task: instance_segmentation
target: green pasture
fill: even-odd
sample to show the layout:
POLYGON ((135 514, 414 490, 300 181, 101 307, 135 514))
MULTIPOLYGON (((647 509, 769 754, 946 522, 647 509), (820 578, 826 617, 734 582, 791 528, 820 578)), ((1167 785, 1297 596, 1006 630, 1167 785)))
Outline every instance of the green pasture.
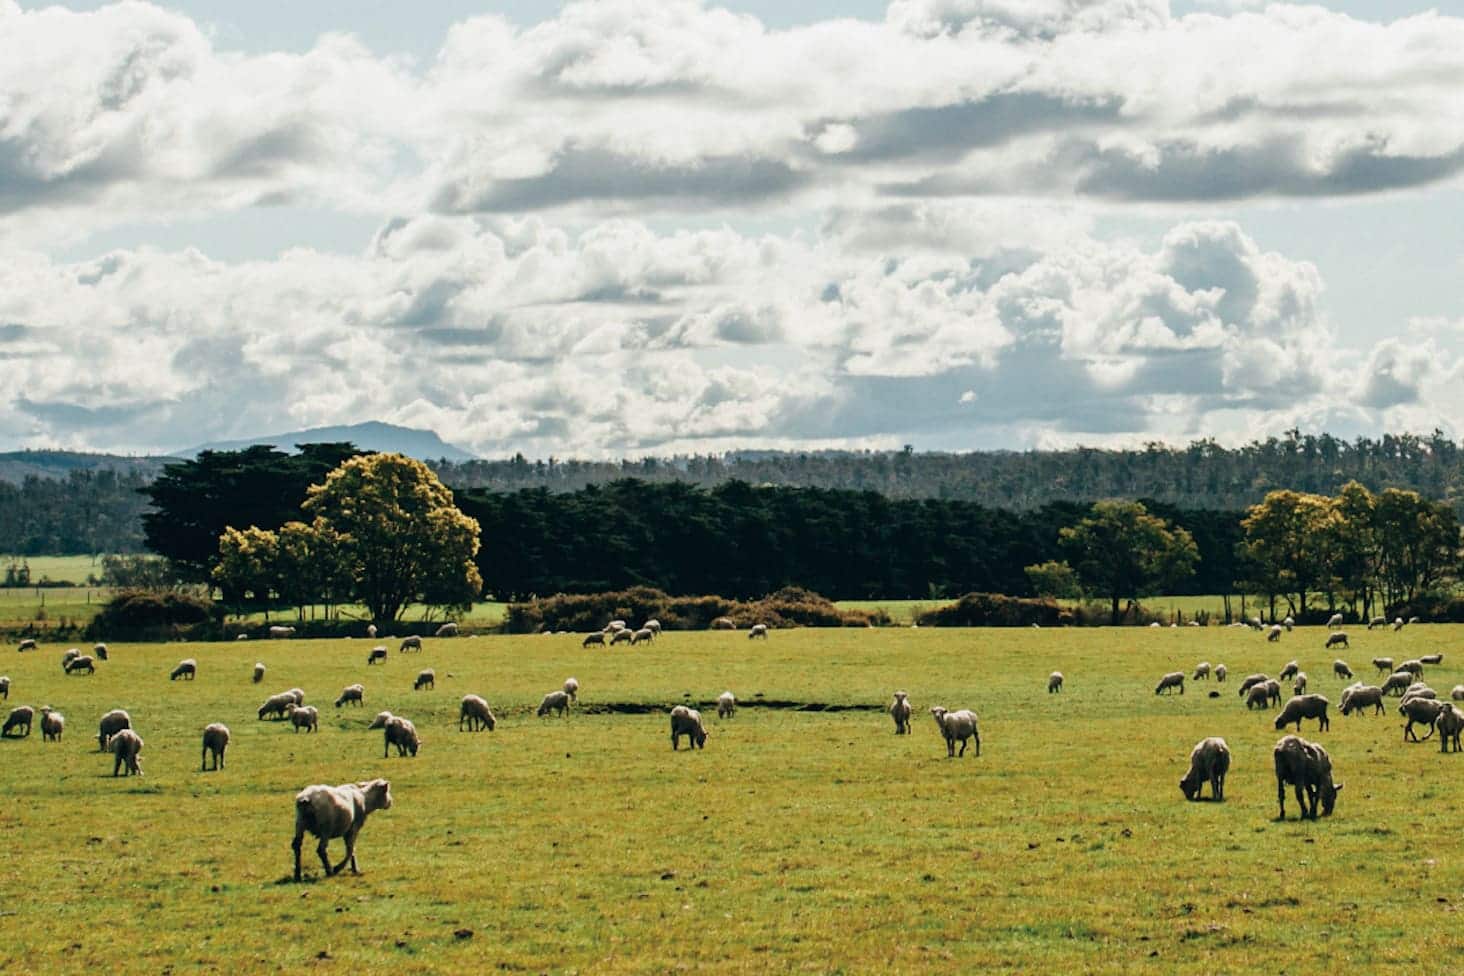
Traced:
MULTIPOLYGON (((0 740, 0 969, 7 973, 307 971, 352 973, 528 972, 1001 972, 1006 973, 1443 972, 1457 969, 1464 868, 1456 802, 1464 757, 1440 754, 1436 741, 1403 745, 1398 716, 1332 718, 1331 731, 1303 730, 1330 750, 1343 788, 1335 816, 1318 822, 1276 821, 1272 712, 1246 712, 1235 692, 1240 676, 1296 659, 1335 704, 1340 697, 1321 629, 1299 629, 1276 644, 1237 629, 787 630, 753 642, 740 633, 668 633, 648 647, 582 650, 576 636, 429 638, 424 651, 368 667, 366 640, 117 645, 93 677, 63 676, 60 644, 0 658, 13 683, 8 704, 54 705, 68 717, 62 742, 0 740), (363 875, 323 879, 307 840, 306 884, 290 882, 294 794, 305 784, 390 777, 396 805, 371 817, 357 847, 363 875), (1185 803, 1177 787, 1194 742, 1222 734, 1235 755, 1224 803, 1185 803), (96 752, 96 719, 113 706, 128 708, 144 741, 142 779, 111 778, 112 757, 96 752), (936 703, 979 711, 983 754, 951 760, 926 709, 936 703), (323 711, 317 735, 254 717, 263 697, 296 685, 323 711), (425 742, 417 758, 382 758, 382 737, 364 726, 383 707, 413 719, 425 742), (698 702, 711 732, 705 751, 672 753, 663 708, 698 702), (1154 696, 1157 676, 1207 660, 1229 666, 1229 684, 1191 683, 1183 696, 1154 696), (234 732, 224 772, 199 773, 199 731, 209 721, 225 721, 234 732), (457 701, 468 691, 487 697, 500 719, 496 733, 457 732, 457 701), (581 681, 581 706, 565 719, 536 719, 533 706, 571 674, 581 681), (898 687, 917 705, 914 735, 898 738, 883 708, 898 687), (365 683, 366 708, 338 711, 330 703, 344 684, 365 683), (727 688, 743 703, 734 720, 717 720, 711 702, 727 688), (198 680, 169 682, 168 670, 187 655, 198 659, 198 680), (435 691, 410 690, 422 667, 437 670, 435 691), (760 701, 846 707, 842 711, 757 707, 760 701), (1051 669, 1067 675, 1062 695, 1044 691, 1051 669), (255 660, 269 667, 261 686, 248 679, 255 660)), ((1421 625, 1398 632, 1356 632, 1345 656, 1362 678, 1370 657, 1447 653, 1425 677, 1444 694, 1464 676, 1463 628, 1421 625)))
POLYGON ((102 572, 102 557, 86 555, 60 556, 49 555, 29 556, 0 554, 0 568, 14 563, 29 566, 31 583, 40 583, 43 579, 55 582, 86 583, 89 577, 100 577, 102 572))

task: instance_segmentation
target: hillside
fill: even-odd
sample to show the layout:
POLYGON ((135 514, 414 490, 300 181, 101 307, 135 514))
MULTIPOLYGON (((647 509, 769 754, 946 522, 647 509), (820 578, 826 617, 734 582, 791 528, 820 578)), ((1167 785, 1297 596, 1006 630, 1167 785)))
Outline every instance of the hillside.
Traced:
POLYGON ((406 427, 373 421, 354 425, 322 427, 234 440, 211 442, 177 452, 181 456, 192 458, 205 450, 216 451, 240 450, 253 445, 268 445, 285 452, 293 452, 297 445, 308 443, 335 443, 350 442, 365 451, 402 454, 422 460, 464 462, 475 460, 474 455, 443 440, 433 431, 406 427))

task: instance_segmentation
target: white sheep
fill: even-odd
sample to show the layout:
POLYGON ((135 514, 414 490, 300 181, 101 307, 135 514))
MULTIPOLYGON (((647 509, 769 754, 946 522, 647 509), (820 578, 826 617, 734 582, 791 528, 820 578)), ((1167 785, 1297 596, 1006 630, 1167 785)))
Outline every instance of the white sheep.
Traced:
POLYGON ((1412 616, 1408 618, 1407 623, 1411 625, 1420 623, 1422 619, 1418 616, 1412 616))
POLYGON ((303 690, 297 687, 289 690, 283 694, 288 695, 296 705, 303 705, 305 696, 303 690))
POLYGON ((1209 782, 1212 788, 1212 798, 1217 802, 1223 801, 1224 782, 1230 763, 1231 756, 1225 739, 1218 737, 1208 737, 1196 744, 1191 753, 1189 770, 1179 784, 1181 790, 1187 800, 1194 801, 1199 799, 1204 783, 1209 782))
POLYGON ((1270 698, 1268 683, 1264 681, 1252 685, 1246 693, 1245 701, 1247 710, 1256 709, 1264 709, 1268 707, 1270 698))
POLYGON ((1268 642, 1278 642, 1283 631, 1283 627, 1279 624, 1272 624, 1267 633, 1267 638, 1268 642))
POLYGON ((302 728, 309 732, 318 732, 318 710, 313 706, 296 706, 292 704, 287 713, 291 725, 297 734, 302 728))
POLYGON ((109 649, 105 643, 97 642, 93 648, 93 655, 99 660, 104 661, 108 661, 109 649))
POLYGON ((64 715, 48 706, 42 706, 41 711, 41 723, 43 734, 43 741, 60 741, 64 727, 64 715))
POLYGON ((1293 693, 1296 695, 1302 695, 1306 693, 1308 678, 1305 672, 1298 672, 1295 677, 1293 683, 1293 693))
POLYGON ((700 711, 679 704, 673 708, 670 714, 670 733, 674 751, 679 749, 679 737, 686 734, 693 749, 703 749, 708 735, 701 718, 700 711))
POLYGON ((421 670, 414 681, 413 690, 420 690, 424 688, 431 688, 435 690, 435 673, 434 669, 429 668, 421 670))
POLYGON ((1390 674, 1394 671, 1394 659, 1390 657, 1374 657, 1371 662, 1377 670, 1380 676, 1390 674))
POLYGON ((1325 649, 1329 649, 1336 646, 1346 647, 1350 648, 1350 644, 1348 636, 1345 631, 1338 631, 1329 635, 1325 643, 1325 649))
POLYGON ((1456 701, 1464 700, 1464 684, 1456 685, 1451 691, 1450 698, 1456 701))
POLYGON ((1292 631, 1295 625, 1295 618, 1289 615, 1281 622, 1287 632, 1292 631))
POLYGON ((447 622, 438 627, 434 635, 442 638, 457 637, 459 632, 458 624, 454 622, 447 622))
POLYGON ((121 709, 114 709, 104 714, 100 719, 98 735, 99 751, 107 751, 111 739, 121 730, 131 728, 131 722, 129 713, 121 709))
POLYGON ((1437 693, 1425 683, 1421 682, 1414 682, 1405 689, 1402 697, 1405 700, 1412 697, 1419 697, 1433 699, 1437 699, 1437 693))
POLYGON ((1268 697, 1268 703, 1273 706, 1280 706, 1281 688, 1280 683, 1274 679, 1268 679, 1264 685, 1266 689, 1268 697))
POLYGON ((967 739, 974 739, 975 755, 980 757, 981 745, 977 715, 973 710, 963 709, 952 712, 941 706, 934 706, 930 710, 948 746, 948 757, 963 756, 967 746, 967 739), (961 746, 959 754, 955 750, 955 741, 960 741, 961 746))
POLYGON ((1404 619, 1400 617, 1395 619, 1392 625, 1392 630, 1396 632, 1400 631, 1405 625, 1404 619))
POLYGON ((1344 660, 1338 659, 1333 663, 1334 676, 1341 679, 1352 679, 1354 675, 1348 664, 1344 660))
POLYGON ((354 683, 343 688, 339 696, 335 701, 335 707, 340 708, 346 704, 352 704, 358 706, 364 706, 364 686, 359 683, 354 683))
POLYGON ((1407 671, 1412 673, 1416 679, 1422 679, 1424 672, 1422 662, 1418 659, 1410 659, 1404 661, 1397 666, 1397 671, 1407 671))
POLYGON ((1421 697, 1405 698, 1398 708, 1399 714, 1408 718, 1404 730, 1404 741, 1423 742, 1433 734, 1435 721, 1444 707, 1453 708, 1451 703, 1421 697), (1413 729, 1414 724, 1429 726, 1430 730, 1423 740, 1419 739, 1413 729))
POLYGON ((476 731, 484 727, 490 732, 496 729, 496 719, 486 700, 477 695, 471 694, 464 696, 460 704, 459 728, 461 732, 466 721, 469 731, 476 731))
POLYGON ((212 756, 214 772, 225 767, 225 752, 231 738, 229 729, 221 723, 211 723, 203 729, 200 772, 206 771, 208 766, 208 759, 212 756))
POLYGON ((1296 735, 1287 735, 1278 741, 1273 751, 1274 770, 1276 775, 1279 812, 1278 819, 1285 820, 1284 805, 1286 784, 1294 786, 1302 818, 1316 819, 1319 800, 1323 816, 1329 816, 1333 811, 1337 796, 1344 784, 1334 782, 1330 757, 1321 745, 1309 742, 1296 735))
POLYGON ((1048 694, 1061 693, 1065 678, 1062 673, 1058 671, 1054 671, 1049 676, 1047 686, 1048 694))
POLYGON ((1365 708, 1370 707, 1374 708, 1374 714, 1380 714, 1385 712, 1383 688, 1373 685, 1354 685, 1344 690, 1341 702, 1341 710, 1343 715, 1349 715, 1354 711, 1360 712, 1365 708))
POLYGON ((750 629, 748 635, 749 639, 759 638, 768 639, 768 628, 766 624, 762 623, 756 623, 750 629))
POLYGON ((355 853, 356 838, 370 813, 391 808, 392 802, 389 782, 383 778, 369 781, 338 786, 315 785, 304 788, 295 798, 295 834, 292 844, 296 882, 301 880, 301 851, 304 834, 309 832, 319 840, 317 851, 327 877, 336 874, 349 863, 352 873, 359 874, 355 853), (343 837, 346 848, 346 857, 332 869, 327 854, 328 840, 343 837))
POLYGON ((1226 666, 1223 664, 1216 665, 1214 669, 1214 675, 1217 683, 1224 683, 1226 680, 1228 672, 1226 666))
POLYGON ((421 742, 413 724, 405 718, 393 715, 384 725, 384 758, 388 757, 391 746, 396 746, 399 758, 409 753, 413 758, 417 755, 421 742))
POLYGON ((139 755, 144 744, 142 739, 129 727, 117 732, 111 739, 108 747, 114 756, 114 778, 125 767, 127 776, 142 775, 139 755))
POLYGON ((369 651, 368 656, 367 665, 385 663, 388 658, 387 648, 382 645, 377 645, 369 651))
POLYGON ((67 661, 63 666, 65 674, 95 674, 95 667, 93 658, 88 655, 79 655, 67 661))
POLYGON ((1212 665, 1208 662, 1200 662, 1196 667, 1192 676, 1192 680, 1198 681, 1203 680, 1208 680, 1212 671, 1212 665))
POLYGON ((710 629, 717 630, 736 630, 736 625, 730 618, 723 616, 714 619, 710 625, 710 629))
POLYGON ((655 635, 654 632, 647 628, 643 628, 632 632, 631 642, 632 646, 644 642, 648 643, 654 640, 655 635))
POLYGON ((1401 696, 1413 682, 1413 676, 1411 672, 1399 671, 1390 675, 1383 684, 1382 689, 1385 694, 1395 693, 1401 696))
POLYGON ((378 634, 378 630, 375 624, 371 622, 366 629, 366 634, 369 639, 375 639, 378 634))
POLYGON ((586 635, 582 641, 582 648, 596 645, 601 646, 605 646, 605 636, 603 632, 593 632, 586 635))
POLYGON ((1172 672, 1162 676, 1155 688, 1156 696, 1162 692, 1178 687, 1180 695, 1184 695, 1184 685, 1185 675, 1181 672, 1172 672))
POLYGON ((1442 703, 1442 707, 1435 721, 1435 727, 1440 734, 1441 744, 1441 752, 1448 752, 1451 743, 1455 752, 1461 751, 1460 738, 1464 728, 1464 712, 1450 703, 1442 703))
POLYGON ((545 695, 537 709, 536 716, 541 717, 548 715, 550 711, 555 711, 563 718, 570 704, 570 697, 564 690, 558 690, 545 695))
POLYGON ((12 737, 12 732, 24 728, 24 732, 13 737, 28 737, 31 733, 35 710, 29 706, 18 706, 10 711, 0 730, 0 737, 12 737))
POLYGON ((621 643, 633 643, 634 632, 627 629, 621 629, 611 632, 610 645, 614 646, 621 643))
POLYGON ((73 647, 66 650, 63 654, 61 661, 64 670, 69 662, 79 656, 80 652, 78 648, 73 647))
POLYGON ((268 628, 268 637, 271 639, 286 639, 294 636, 296 632, 294 626, 289 626, 273 625, 268 628))
POLYGON ((562 690, 569 698, 571 702, 577 703, 577 695, 580 685, 576 678, 570 677, 565 680, 562 690))
POLYGON ((1239 687, 1239 696, 1243 698, 1248 694, 1249 689, 1258 684, 1262 684, 1269 680, 1268 675, 1261 673, 1254 673, 1243 679, 1239 687))
POLYGON ((410 635, 402 640, 399 647, 399 653, 410 652, 422 652, 422 638, 417 635, 410 635))
POLYGON ((1295 659, 1283 666, 1278 676, 1278 680, 1283 681, 1296 676, 1300 671, 1298 662, 1295 659))
POLYGON ((1342 613, 1335 613, 1327 620, 1327 627, 1330 629, 1341 627, 1344 622, 1344 617, 1342 613))
POLYGON ((627 621, 620 619, 616 619, 609 622, 604 629, 607 632, 613 633, 628 629, 627 621))
POLYGON ((1302 719, 1315 719, 1319 721, 1319 731, 1329 730, 1329 720, 1327 714, 1329 702, 1325 697, 1317 694, 1301 695, 1290 698, 1273 723, 1277 731, 1294 722, 1299 734, 1302 719))
POLYGON ((37 650, 38 646, 36 640, 32 638, 27 638, 20 641, 17 648, 17 652, 33 651, 37 650))
POLYGON ((384 727, 394 716, 390 711, 382 711, 376 715, 368 726, 368 730, 372 730, 384 727))
POLYGON ((1388 623, 1387 618, 1383 616, 1374 616, 1369 621, 1367 627, 1368 630, 1372 630, 1377 627, 1384 626, 1388 623))
POLYGON ((287 716, 289 709, 297 704, 291 691, 269 696, 257 711, 258 720, 264 720, 268 715, 277 718, 283 718, 287 716))
POLYGON ((662 626, 658 619, 652 618, 645 622, 642 629, 651 630, 658 638, 662 630, 662 626))
POLYGON ((889 708, 889 712, 894 721, 897 735, 909 734, 911 729, 910 723, 913 710, 908 698, 908 693, 904 691, 896 691, 892 702, 889 708))
POLYGON ((195 660, 190 657, 179 662, 170 674, 170 680, 176 680, 180 678, 184 678, 188 680, 193 680, 196 675, 197 665, 195 660))
POLYGON ((736 708, 736 700, 734 695, 730 690, 726 690, 718 697, 717 704, 717 714, 720 719, 730 718, 735 716, 736 708))
POLYGON ((252 679, 252 683, 258 684, 262 682, 266 673, 266 666, 261 662, 256 662, 253 668, 252 679))

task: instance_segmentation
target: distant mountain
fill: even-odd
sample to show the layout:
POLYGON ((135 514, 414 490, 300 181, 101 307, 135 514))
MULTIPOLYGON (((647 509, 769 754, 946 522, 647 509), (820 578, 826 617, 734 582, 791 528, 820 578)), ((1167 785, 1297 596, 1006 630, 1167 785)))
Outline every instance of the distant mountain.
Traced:
POLYGON ((49 450, 27 450, 0 453, 0 481, 15 484, 22 484, 28 476, 49 479, 65 479, 74 471, 110 471, 122 475, 137 473, 142 475, 146 481, 151 481, 172 458, 156 456, 128 456, 49 450))
POLYGON ((349 442, 364 450, 387 453, 398 453, 422 460, 433 461, 444 459, 455 462, 475 461, 476 456, 444 441, 433 431, 405 427, 379 422, 369 422, 355 425, 323 427, 251 438, 207 443, 175 453, 192 459, 204 450, 217 451, 239 450, 255 445, 268 445, 285 452, 293 452, 298 444, 349 442))

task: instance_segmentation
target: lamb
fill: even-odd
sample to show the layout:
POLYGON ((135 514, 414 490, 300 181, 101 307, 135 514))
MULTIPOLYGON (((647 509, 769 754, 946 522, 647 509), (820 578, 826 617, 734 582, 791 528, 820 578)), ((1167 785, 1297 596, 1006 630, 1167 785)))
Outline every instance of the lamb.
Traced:
POLYGON ((1374 714, 1380 714, 1385 711, 1384 702, 1384 692, 1382 688, 1374 685, 1362 685, 1348 688, 1342 695, 1341 710, 1343 715, 1349 715, 1352 711, 1360 711, 1370 706, 1374 708, 1374 714))
POLYGON ((577 702, 577 693, 580 687, 579 683, 576 678, 570 677, 565 680, 562 691, 569 697, 571 702, 577 702))
POLYGON ((1324 696, 1314 694, 1298 695, 1288 700, 1282 711, 1276 718, 1274 724, 1278 731, 1295 721, 1299 734, 1302 719, 1317 719, 1319 723, 1319 731, 1326 731, 1330 728, 1327 713, 1329 702, 1324 696))
POLYGON ((313 706, 292 706, 287 710, 287 715, 294 730, 297 734, 302 728, 309 732, 318 732, 318 710, 313 706))
POLYGON ((930 710, 948 746, 948 757, 963 756, 967 745, 967 740, 974 738, 975 756, 980 757, 981 747, 977 715, 973 710, 963 709, 951 712, 940 706, 934 706, 930 710), (955 741, 960 741, 961 747, 959 754, 955 749, 955 741))
POLYGON ((95 674, 94 659, 88 655, 79 655, 66 662, 63 667, 66 674, 95 674))
POLYGON ((410 651, 421 652, 422 648, 422 640, 420 636, 416 635, 410 635, 402 640, 399 647, 399 653, 404 653, 410 651))
POLYGON ((670 733, 674 751, 678 750, 680 736, 687 735, 691 748, 704 749, 708 734, 702 722, 700 711, 679 704, 673 708, 670 714, 670 733))
POLYGON ((1453 708, 1451 703, 1418 697, 1404 699, 1398 709, 1400 715, 1405 716, 1408 721, 1404 728, 1404 741, 1422 742, 1434 733, 1433 725, 1439 714, 1446 707, 1453 708), (1430 730, 1423 740, 1419 739, 1412 729, 1415 724, 1430 726, 1430 730))
POLYGON ((1293 694, 1298 695, 1305 694, 1308 682, 1308 678, 1305 672, 1298 672, 1293 682, 1293 694))
POLYGON ((1441 664, 1443 659, 1443 653, 1433 653, 1435 654, 1423 655, 1418 659, 1421 664, 1437 665, 1441 664))
POLYGON ((1398 671, 1389 676, 1382 687, 1382 691, 1386 694, 1396 693, 1401 696, 1413 682, 1413 676, 1411 672, 1403 671, 1398 671))
POLYGON ((213 762, 213 770, 217 771, 225 768, 225 752, 230 740, 230 731, 226 726, 220 723, 211 723, 203 729, 200 772, 207 771, 208 761, 211 754, 213 762))
POLYGON ((1440 733, 1441 747, 1441 752, 1448 752, 1451 742, 1455 753, 1461 751, 1460 737, 1464 729, 1464 711, 1449 703, 1444 703, 1435 721, 1435 728, 1440 733))
POLYGON ((20 641, 17 648, 17 652, 24 652, 28 650, 33 651, 37 650, 37 643, 35 639, 31 638, 27 638, 20 641))
POLYGON ((1342 613, 1335 613, 1327 620, 1327 627, 1330 629, 1341 627, 1344 622, 1344 617, 1342 613))
POLYGON ((633 633, 627 629, 623 629, 612 632, 610 644, 612 646, 622 643, 633 643, 633 633))
POLYGON ((114 770, 112 776, 116 777, 125 766, 127 776, 142 775, 139 755, 145 743, 131 728, 121 730, 110 739, 109 749, 114 756, 114 770))
POLYGON ((421 742, 413 724, 408 720, 399 716, 391 716, 384 725, 384 758, 388 757, 390 748, 395 745, 399 757, 407 755, 416 756, 421 742))
POLYGON ((41 723, 43 734, 43 741, 52 741, 59 742, 64 728, 64 716, 59 712, 54 710, 48 706, 43 706, 41 710, 41 723))
POLYGON ((98 660, 107 661, 109 652, 108 646, 104 643, 95 643, 93 650, 93 654, 98 660))
POLYGON ((107 751, 111 740, 119 731, 131 728, 130 715, 123 709, 114 709, 104 714, 100 719, 98 735, 99 751, 107 751))
POLYGON ((260 721, 271 715, 276 718, 283 718, 287 716, 289 709, 297 704, 291 691, 269 696, 259 708, 257 714, 260 721))
POLYGON ((291 846, 294 854, 295 880, 301 881, 301 850, 304 835, 307 831, 318 839, 317 851, 327 877, 336 874, 349 863, 352 873, 359 874, 355 853, 356 839, 370 813, 391 808, 392 802, 389 780, 376 779, 370 781, 339 786, 315 785, 307 787, 295 797, 295 835, 291 846), (328 841, 337 837, 344 838, 347 856, 332 869, 327 855, 328 841))
POLYGON ((1064 680, 1062 673, 1058 671, 1054 671, 1049 676, 1047 688, 1049 694, 1058 693, 1062 691, 1064 680))
POLYGON ((1334 809, 1337 796, 1344 784, 1334 782, 1330 757, 1321 745, 1309 742, 1296 735, 1287 735, 1278 741, 1273 751, 1279 811, 1278 820, 1284 820, 1285 785, 1294 785, 1301 818, 1317 819, 1317 806, 1320 799, 1323 816, 1330 816, 1334 809))
POLYGON ((454 622, 447 622, 438 627, 434 636, 444 638, 453 637, 457 637, 459 632, 458 624, 454 622))
POLYGON ((191 658, 180 661, 170 674, 170 680, 176 680, 181 677, 191 681, 195 678, 197 668, 196 661, 191 658))
POLYGON ((654 638, 654 632, 646 628, 643 628, 632 632, 631 643, 633 646, 643 642, 650 643, 654 638))
POLYGON ((261 683, 265 676, 266 672, 266 666, 261 662, 256 662, 253 669, 252 682, 256 684, 261 683))
POLYGON ((385 663, 388 657, 387 647, 379 645, 372 648, 368 655, 367 665, 369 666, 374 664, 385 663))
POLYGON ((1334 676, 1341 679, 1352 679, 1354 675, 1349 666, 1344 660, 1338 659, 1333 663, 1334 676))
POLYGON ((548 715, 550 711, 556 711, 562 718, 570 705, 570 697, 565 691, 561 690, 544 695, 536 714, 539 718, 548 715))
POLYGON ((908 698, 908 693, 904 691, 895 691, 894 699, 889 707, 889 713, 894 720, 897 735, 909 734, 911 730, 911 719, 913 710, 908 698))
POLYGON ((1262 684, 1269 680, 1267 675, 1260 673, 1256 673, 1247 676, 1242 682, 1240 686, 1239 693, 1240 697, 1245 697, 1250 689, 1255 685, 1262 684))
POLYGON ((415 691, 426 687, 435 689, 435 673, 434 669, 428 668, 419 672, 414 682, 413 689, 415 691))
POLYGON ((1261 682, 1251 686, 1246 696, 1246 705, 1247 711, 1256 708, 1263 709, 1269 706, 1270 693, 1267 682, 1261 682))
POLYGON ((270 639, 286 639, 294 636, 295 630, 294 626, 285 626, 275 625, 269 627, 267 632, 270 639))
POLYGON ((594 632, 585 636, 582 642, 582 648, 594 645, 605 646, 605 635, 601 632, 594 632))
POLYGON ((1181 695, 1184 695, 1184 683, 1185 677, 1182 672, 1173 672, 1163 675, 1155 688, 1156 696, 1167 689, 1178 688, 1181 695))
POLYGON ((759 638, 768 639, 768 629, 767 624, 759 623, 753 625, 750 629, 748 635, 749 639, 759 638))
POLYGON ((729 618, 724 616, 716 618, 711 622, 711 629, 718 630, 736 630, 734 622, 729 618))
POLYGON ((1282 667, 1277 680, 1284 681, 1290 678, 1294 678, 1299 672, 1299 666, 1297 660, 1292 660, 1282 667))
POLYGON ((364 686, 358 682, 344 687, 335 702, 335 707, 340 708, 345 704, 353 704, 359 706, 364 706, 364 686))
POLYGON ((1375 657, 1371 662, 1381 676, 1394 672, 1394 662, 1392 657, 1375 657))
POLYGON ((490 732, 496 729, 496 720, 494 715, 485 699, 477 695, 471 694, 464 696, 460 704, 459 728, 461 732, 465 721, 468 725, 468 729, 473 732, 485 727, 490 732))
POLYGON ((656 636, 659 637, 662 630, 662 626, 658 619, 652 618, 645 622, 642 629, 649 630, 656 636))
MULTIPOLYGON (((1464 700, 1464 685, 1456 685, 1451 691, 1450 698, 1457 701, 1464 700)), ((8 680, 4 680, 4 683, 8 698, 8 680)))
POLYGON ((1208 781, 1212 789, 1212 799, 1217 802, 1223 801, 1224 782, 1230 763, 1231 756, 1225 739, 1217 737, 1209 737, 1200 741, 1191 751, 1189 771, 1178 784, 1187 801, 1199 800, 1204 783, 1208 781))
POLYGON ((1388 622, 1385 616, 1374 616, 1369 621, 1367 627, 1369 631, 1375 629, 1373 628, 1387 625, 1388 622))
POLYGON ((1268 642, 1279 642, 1283 629, 1282 625, 1274 624, 1269 629, 1267 635, 1268 642))
POLYGON ((1344 631, 1338 631, 1329 635, 1325 643, 1325 649, 1329 649, 1335 646, 1350 647, 1347 633, 1344 631))
POLYGON ((8 700, 11 681, 10 676, 0 676, 0 698, 8 700))
POLYGON ((1227 676, 1227 669, 1224 664, 1220 664, 1214 667, 1214 675, 1217 683, 1225 683, 1227 676))
POLYGON ((1212 670, 1211 666, 1209 662, 1201 662, 1196 667, 1191 679, 1197 681, 1202 680, 1208 680, 1212 670))
POLYGON ((31 733, 31 728, 35 713, 33 708, 29 706, 18 706, 10 711, 0 730, 0 737, 28 737, 31 733), (23 727, 25 732, 13 735, 11 733, 23 727))
POLYGON ((717 704, 717 712, 719 719, 735 717, 736 707, 736 700, 734 695, 730 690, 726 690, 718 697, 717 704))

